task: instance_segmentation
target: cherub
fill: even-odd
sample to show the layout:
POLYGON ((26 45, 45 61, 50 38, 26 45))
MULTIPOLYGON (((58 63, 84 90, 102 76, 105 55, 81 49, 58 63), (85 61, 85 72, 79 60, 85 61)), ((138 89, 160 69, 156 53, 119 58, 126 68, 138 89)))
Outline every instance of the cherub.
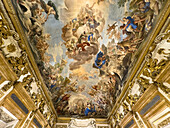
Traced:
POLYGON ((111 39, 112 39, 113 35, 115 39, 120 40, 121 36, 120 38, 120 31, 115 29, 111 32, 111 33, 108 38, 111 39))
POLYGON ((96 3, 95 1, 91 7, 90 8, 89 4, 86 4, 85 10, 87 14, 88 13, 90 16, 93 16, 93 11, 92 10, 94 6, 96 3))
POLYGON ((100 34, 98 29, 95 29, 94 34, 95 32, 95 37, 98 41, 99 38, 103 39, 103 38, 100 34))
POLYGON ((43 9, 38 8, 36 9, 35 9, 34 13, 36 14, 34 15, 33 16, 32 18, 37 21, 41 24, 44 24, 46 20, 45 15, 42 15, 43 9))
POLYGON ((78 87, 78 92, 80 92, 84 91, 84 90, 86 86, 84 85, 78 87))
POLYGON ((90 8, 89 4, 86 4, 86 8, 92 10, 92 9, 96 3, 95 1, 91 7, 90 8))
POLYGON ((115 24, 118 22, 116 22, 111 26, 108 24, 109 29, 108 27, 107 32, 107 36, 113 29, 114 31, 117 25, 115 24))

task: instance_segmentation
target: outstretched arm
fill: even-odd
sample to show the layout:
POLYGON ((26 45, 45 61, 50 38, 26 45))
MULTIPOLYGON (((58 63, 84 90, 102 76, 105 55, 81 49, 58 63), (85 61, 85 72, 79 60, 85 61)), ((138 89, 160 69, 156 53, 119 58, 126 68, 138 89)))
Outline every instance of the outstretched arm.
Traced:
POLYGON ((125 23, 120 19, 119 21, 123 24, 125 23))
POLYGON ((122 29, 125 30, 126 30, 126 29, 128 25, 128 24, 122 29))
POLYGON ((124 31, 130 23, 130 21, 128 21, 128 23, 126 25, 123 29, 124 31))
POLYGON ((145 20, 145 18, 142 19, 137 21, 134 21, 135 24, 139 22, 141 22, 145 20))
POLYGON ((95 1, 91 7, 88 8, 92 9, 96 3, 95 1))

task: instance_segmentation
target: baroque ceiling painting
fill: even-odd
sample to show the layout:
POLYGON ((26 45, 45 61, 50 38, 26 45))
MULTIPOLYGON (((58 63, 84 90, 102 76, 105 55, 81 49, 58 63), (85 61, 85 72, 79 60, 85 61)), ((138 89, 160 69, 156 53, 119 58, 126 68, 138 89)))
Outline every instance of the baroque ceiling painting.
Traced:
POLYGON ((45 84, 49 90, 57 114, 61 117, 94 117, 103 118, 107 117, 122 89, 131 68, 133 68, 132 62, 135 60, 135 54, 140 46, 147 36, 153 27, 158 14, 159 14, 163 1, 159 0, 81 0, 11 0, 27 37, 29 41, 29 45, 45 84))

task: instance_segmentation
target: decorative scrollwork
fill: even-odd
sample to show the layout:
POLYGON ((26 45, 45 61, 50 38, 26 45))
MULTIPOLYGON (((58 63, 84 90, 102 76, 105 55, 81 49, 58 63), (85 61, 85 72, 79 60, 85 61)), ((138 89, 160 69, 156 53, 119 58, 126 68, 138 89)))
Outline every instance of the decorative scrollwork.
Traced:
MULTIPOLYGON (((39 110, 46 119, 49 120, 50 124, 51 127, 55 122, 52 111, 52 109, 50 109, 50 105, 47 103, 46 99, 42 93, 40 89, 42 85, 43 84, 36 80, 35 79, 34 75, 30 71, 29 58, 27 58, 26 48, 26 44, 22 42, 20 36, 15 30, 11 30, 10 28, 14 29, 10 26, 9 28, 9 23, 7 22, 6 21, 4 17, 1 17, 1 11, 0 14, 0 49, 4 55, 7 61, 19 79, 15 81, 15 82, 16 83, 11 82, 8 83, 2 87, 2 91, 6 91, 10 89, 13 86, 15 86, 15 84, 20 82, 26 90, 30 96, 36 106, 36 109, 38 109, 32 112, 29 118, 31 118, 35 112, 39 110)), ((27 121, 26 124, 24 127, 29 123, 27 121)))
POLYGON ((170 88, 169 88, 162 83, 155 82, 154 84, 157 86, 163 91, 167 94, 169 94, 170 90, 170 88))
POLYGON ((40 94, 35 94, 33 91, 32 97, 31 97, 34 102, 36 106, 38 106, 42 99, 42 95, 40 94))
POLYGON ((143 94, 145 91, 150 85, 149 80, 145 78, 141 77, 139 78, 137 79, 139 80, 137 80, 140 86, 140 92, 143 94))
MULTIPOLYGON (((2 39, 3 37, 3 39, 7 39, 10 34, 9 28, 7 27, 7 23, 4 19, 0 19, 0 46, 3 44, 2 39)), ((0 15, 0 17, 1 17, 1 16, 0 15)))
POLYGON ((2 87, 3 92, 4 91, 7 91, 13 86, 14 82, 10 82, 8 83, 2 87))
POLYGON ((124 113, 125 115, 130 111, 128 105, 125 103, 122 104, 124 109, 124 113))
POLYGON ((154 44, 157 44, 161 42, 161 41, 170 37, 170 30, 167 31, 169 32, 163 33, 162 33, 156 37, 155 42, 154 40, 154 44))
POLYGON ((42 97, 40 104, 39 105, 39 109, 42 114, 43 114, 44 111, 45 101, 42 97))
POLYGON ((161 60, 158 64, 158 60, 157 59, 153 59, 155 60, 152 60, 148 63, 146 67, 148 69, 144 70, 145 75, 151 77, 153 79, 157 78, 156 77, 161 71, 165 66, 167 62, 166 60, 161 60), (147 74, 146 72, 147 70, 147 74))
POLYGON ((131 108, 136 102, 139 98, 136 94, 134 95, 128 95, 126 99, 126 101, 130 104, 131 108))
POLYGON ((158 125, 158 128, 161 128, 166 126, 170 124, 170 117, 166 119, 158 125))
POLYGON ((20 58, 16 57, 10 57, 8 58, 8 62, 11 64, 14 71, 17 75, 19 78, 19 76, 27 74, 28 72, 27 68, 26 68, 28 65, 26 58, 26 54, 24 53, 23 53, 20 58))

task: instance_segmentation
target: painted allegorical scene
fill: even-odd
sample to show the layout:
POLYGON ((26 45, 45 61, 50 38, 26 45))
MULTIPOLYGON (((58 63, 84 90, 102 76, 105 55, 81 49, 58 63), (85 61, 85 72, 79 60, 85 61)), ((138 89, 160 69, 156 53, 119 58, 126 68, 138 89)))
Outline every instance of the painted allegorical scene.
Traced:
POLYGON ((10 0, 12 1, 26 35, 29 41, 29 45, 40 72, 48 89, 58 116, 65 117, 96 117, 103 118, 107 117, 118 97, 129 74, 129 70, 133 67, 132 62, 134 61, 136 52, 149 33, 154 28, 154 24, 160 12, 163 5, 164 0, 10 0))

